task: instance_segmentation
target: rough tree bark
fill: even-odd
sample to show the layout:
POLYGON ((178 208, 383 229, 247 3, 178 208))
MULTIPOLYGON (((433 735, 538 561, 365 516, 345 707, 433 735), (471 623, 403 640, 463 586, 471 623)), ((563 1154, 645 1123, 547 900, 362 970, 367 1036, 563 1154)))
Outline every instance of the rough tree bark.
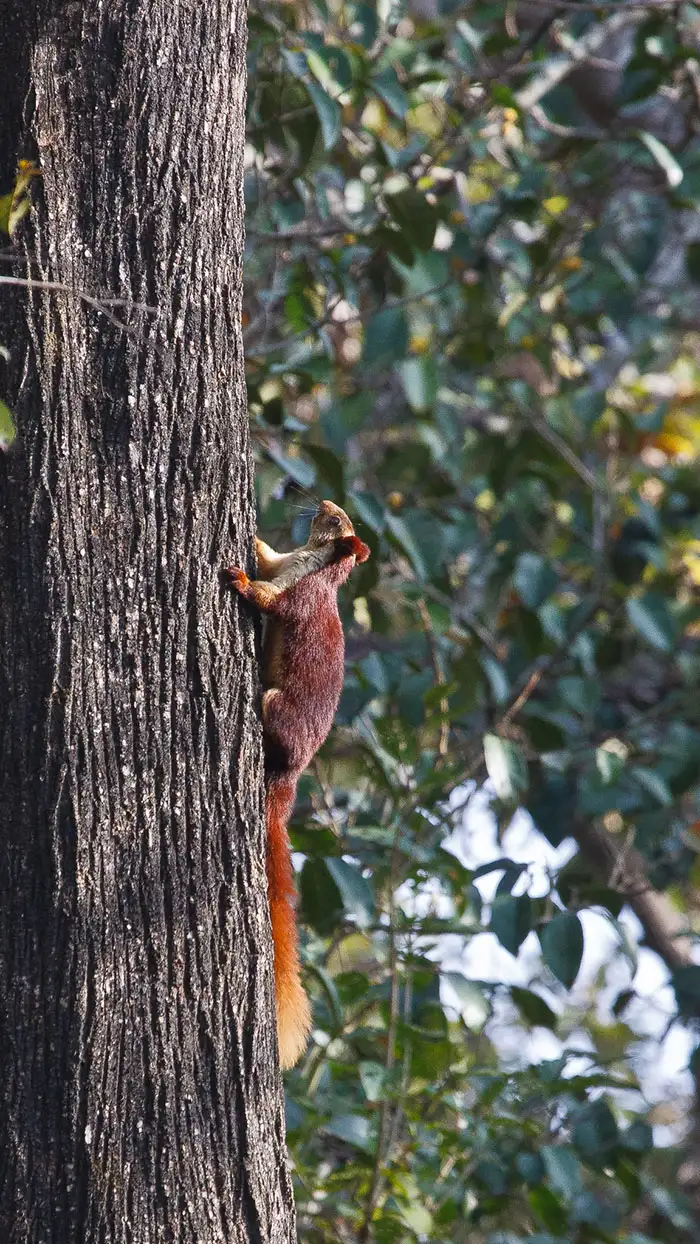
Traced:
POLYGON ((5 189, 18 156, 38 158, 43 171, 23 243, 34 259, 26 275, 157 309, 110 308, 127 330, 72 295, 33 290, 1 295, 0 341, 12 349, 7 396, 17 418, 18 442, 0 468, 0 1236, 4 1244, 226 1244, 292 1240, 294 1228, 273 1020, 271 954, 265 888, 255 653, 250 625, 218 586, 223 562, 249 563, 254 518, 240 329, 245 38, 245 0, 94 0, 89 4, 40 0, 0 0, 0 168, 5 189))

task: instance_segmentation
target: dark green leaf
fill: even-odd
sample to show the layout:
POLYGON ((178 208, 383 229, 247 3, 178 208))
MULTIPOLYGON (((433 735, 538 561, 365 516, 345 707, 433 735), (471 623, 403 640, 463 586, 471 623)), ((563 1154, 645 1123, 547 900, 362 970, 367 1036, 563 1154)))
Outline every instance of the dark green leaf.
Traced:
POLYGON ((657 592, 648 592, 641 597, 628 598, 626 605, 629 621, 636 631, 652 646, 667 652, 672 651, 676 637, 676 626, 670 611, 668 601, 657 592))
POLYGON ((335 100, 331 98, 323 88, 313 83, 307 83, 307 89, 311 97, 319 119, 325 149, 329 150, 334 147, 341 133, 342 117, 342 111, 340 106, 335 100))
POLYGON ((696 283, 700 283, 700 241, 686 244, 685 261, 686 269, 691 279, 696 283))
POLYGON ((511 954, 516 955, 532 927, 531 901, 528 895, 514 897, 509 895, 496 897, 493 902, 490 925, 491 930, 502 944, 511 954))
POLYGON ((408 326, 404 307, 387 307, 368 321, 365 331, 365 341, 363 355, 364 362, 370 367, 379 364, 387 366, 404 357, 408 346, 408 326))
POLYGON ((529 1024, 554 1030, 557 1025, 557 1016, 541 996, 533 991, 516 986, 511 986, 510 993, 513 1001, 529 1024))
POLYGON ((536 609, 549 597, 556 587, 558 580, 557 574, 541 555, 529 552, 524 552, 519 556, 516 570, 513 579, 514 585, 524 603, 531 609, 536 609))
POLYGON ((407 236, 419 250, 426 251, 432 247, 438 218, 435 210, 426 200, 422 194, 412 188, 408 188, 392 194, 387 193, 386 198, 387 207, 391 215, 407 236))
POLYGON ((564 912, 555 916, 540 932, 540 939, 545 963, 561 983, 568 989, 573 985, 580 967, 584 948, 583 931, 579 917, 575 913, 564 912))
POLYGON ((686 1019, 700 1019, 700 965, 691 964, 680 967, 672 975, 671 982, 675 992, 679 1012, 686 1019))
POLYGON ((399 83, 394 69, 389 67, 379 72, 374 74, 371 81, 373 88, 396 116, 402 120, 408 109, 408 100, 405 92, 399 83))
POLYGON ((611 1152, 616 1147, 618 1139, 618 1127, 610 1108, 603 1099, 590 1103, 579 1110, 576 1116, 573 1129, 573 1143, 584 1158, 595 1165, 602 1165, 611 1152))
POLYGON ((571 1147, 560 1145, 545 1145, 540 1151, 543 1159, 548 1179, 553 1189, 568 1200, 572 1200, 581 1190, 582 1186, 581 1172, 578 1161, 571 1147))
POLYGON ((327 934, 337 925, 344 912, 344 905, 340 890, 329 871, 328 861, 321 858, 311 858, 306 860, 302 868, 299 887, 303 920, 321 934, 327 934))

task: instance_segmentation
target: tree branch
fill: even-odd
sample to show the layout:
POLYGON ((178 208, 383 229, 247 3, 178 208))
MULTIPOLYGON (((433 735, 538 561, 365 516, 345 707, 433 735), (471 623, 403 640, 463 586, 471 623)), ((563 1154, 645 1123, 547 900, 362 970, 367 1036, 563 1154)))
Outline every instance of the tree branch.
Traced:
POLYGON ((613 886, 625 899, 641 923, 646 944, 659 955, 671 972, 693 963, 692 942, 687 932, 687 923, 675 909, 666 895, 654 889, 649 883, 643 858, 636 849, 621 847, 606 830, 580 819, 573 827, 573 834, 582 853, 609 882, 614 877, 613 886))

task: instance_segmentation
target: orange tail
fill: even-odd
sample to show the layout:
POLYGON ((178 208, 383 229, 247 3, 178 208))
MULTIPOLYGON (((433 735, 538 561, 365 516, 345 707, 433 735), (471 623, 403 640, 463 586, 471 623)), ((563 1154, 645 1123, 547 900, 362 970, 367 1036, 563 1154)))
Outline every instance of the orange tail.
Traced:
POLYGON ((274 945, 274 965, 278 1039, 281 1067, 287 1069, 294 1065, 305 1048, 311 1026, 311 1014, 309 1000, 302 986, 295 907, 296 895, 287 826, 295 799, 296 781, 287 775, 274 775, 268 779, 266 798, 268 892, 274 945))

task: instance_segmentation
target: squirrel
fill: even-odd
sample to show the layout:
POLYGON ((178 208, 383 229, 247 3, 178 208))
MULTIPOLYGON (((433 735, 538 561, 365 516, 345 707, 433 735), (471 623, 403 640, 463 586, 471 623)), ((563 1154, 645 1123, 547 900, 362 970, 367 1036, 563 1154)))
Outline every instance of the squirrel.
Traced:
POLYGON ((355 564, 366 561, 371 551, 356 535, 346 512, 326 499, 315 510, 307 545, 281 555, 260 539, 256 540, 258 578, 251 581, 242 569, 233 566, 223 571, 229 585, 267 616, 263 648, 263 679, 262 716, 265 765, 268 894, 273 935, 275 988, 279 1053, 282 1069, 293 1067, 305 1048, 311 1026, 310 1003, 302 984, 296 916, 296 893, 287 828, 294 804, 298 779, 329 734, 341 694, 344 674, 344 639, 337 603, 338 588, 346 582, 355 564))

